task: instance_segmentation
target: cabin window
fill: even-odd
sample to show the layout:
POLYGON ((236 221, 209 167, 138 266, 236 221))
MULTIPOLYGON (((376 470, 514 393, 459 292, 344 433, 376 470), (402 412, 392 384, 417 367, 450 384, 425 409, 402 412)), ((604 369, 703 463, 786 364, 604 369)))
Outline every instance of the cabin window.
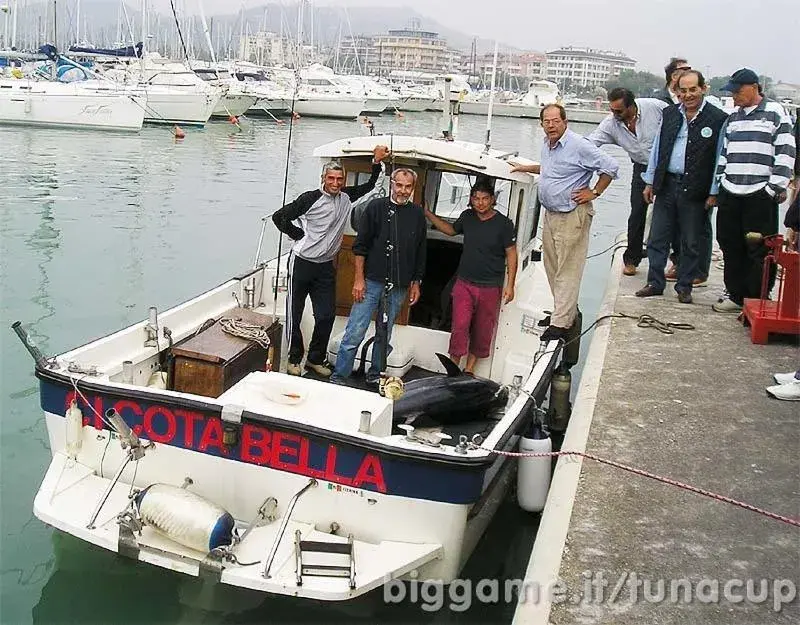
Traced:
MULTIPOLYGON (((541 209, 538 199, 538 194, 534 192, 528 197, 528 206, 525 210, 524 220, 522 218, 522 211, 518 215, 518 222, 522 224, 523 231, 521 238, 518 234, 518 241, 520 245, 520 249, 525 248, 531 240, 535 237, 538 230, 539 221, 541 209)), ((522 200, 520 200, 520 207, 522 204, 522 200)), ((521 189, 520 194, 523 194, 521 189)))
MULTIPOLYGON (((445 219, 454 220, 458 218, 462 212, 469 207, 470 189, 476 181, 476 175, 456 174, 442 171, 434 212, 439 216, 445 219)), ((509 211, 508 205, 511 187, 510 182, 503 180, 495 180, 496 210, 507 217, 509 211)))

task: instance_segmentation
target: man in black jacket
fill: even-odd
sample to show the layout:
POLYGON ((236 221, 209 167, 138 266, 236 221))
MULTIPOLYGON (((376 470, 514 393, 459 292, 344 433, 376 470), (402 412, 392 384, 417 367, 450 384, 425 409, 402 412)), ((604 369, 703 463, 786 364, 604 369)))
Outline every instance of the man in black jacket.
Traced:
POLYGON ((367 376, 368 383, 377 383, 384 366, 382 359, 383 342, 387 343, 387 357, 391 348, 389 344, 393 324, 407 296, 411 306, 419 300, 421 281, 425 271, 427 226, 422 207, 411 202, 417 177, 413 170, 402 168, 393 172, 391 179, 391 194, 389 198, 375 199, 368 204, 360 220, 353 250, 355 257, 355 274, 352 294, 354 301, 338 353, 332 381, 341 384, 352 374, 357 350, 365 336, 373 315, 377 310, 388 282, 390 288, 386 298, 386 335, 381 330, 381 314, 376 315, 376 337, 373 345, 371 363, 367 376))
POLYGON ((304 353, 304 344, 300 329, 306 298, 310 295, 314 317, 314 327, 305 368, 325 377, 331 376, 332 368, 326 358, 328 343, 335 319, 335 284, 336 274, 333 262, 341 247, 345 227, 351 212, 352 203, 372 191, 382 170, 381 162, 389 156, 388 147, 379 145, 374 148, 371 178, 363 184, 344 188, 345 174, 339 162, 329 162, 323 167, 321 188, 306 192, 274 213, 272 219, 278 229, 295 241, 288 263, 289 289, 287 294, 286 329, 288 348, 287 372, 291 375, 301 375, 301 363, 304 353))
POLYGON ((680 260, 675 288, 681 303, 691 303, 693 281, 697 273, 700 252, 699 243, 707 210, 713 210, 715 198, 709 194, 715 169, 719 135, 727 116, 723 111, 706 102, 704 97, 706 86, 702 73, 696 70, 685 70, 678 80, 682 104, 664 109, 660 133, 653 146, 648 168, 643 177, 647 185, 644 194, 649 204, 656 195, 648 250, 649 271, 646 285, 636 293, 639 298, 663 294, 666 283, 664 272, 673 232, 680 227, 680 260))

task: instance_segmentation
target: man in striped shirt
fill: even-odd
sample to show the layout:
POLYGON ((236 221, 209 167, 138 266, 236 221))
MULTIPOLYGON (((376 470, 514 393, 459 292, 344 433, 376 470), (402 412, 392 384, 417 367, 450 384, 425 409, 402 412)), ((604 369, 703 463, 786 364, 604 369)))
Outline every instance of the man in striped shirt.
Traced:
MULTIPOLYGON (((720 136, 721 146, 716 173, 710 192, 718 204, 717 237, 724 259, 724 280, 728 298, 713 305, 716 312, 741 312, 744 298, 760 298, 763 264, 767 251, 763 238, 778 233, 778 205, 786 199, 786 191, 793 174, 796 150, 790 119, 782 106, 762 96, 757 74, 750 69, 741 69, 733 74, 729 82, 723 89, 732 92, 734 103, 740 108, 730 115, 720 136)), ((775 280, 775 268, 773 264, 769 281, 770 290, 775 280)))

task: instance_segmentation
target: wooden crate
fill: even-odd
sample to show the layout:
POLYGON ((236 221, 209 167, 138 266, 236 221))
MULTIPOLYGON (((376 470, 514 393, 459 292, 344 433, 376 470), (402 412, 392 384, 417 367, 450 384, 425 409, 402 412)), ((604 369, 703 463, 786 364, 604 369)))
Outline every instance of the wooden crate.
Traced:
POLYGON ((173 361, 172 390, 216 398, 252 371, 265 371, 268 358, 273 369, 277 369, 280 362, 281 324, 277 321, 246 309, 236 308, 221 318, 240 319, 245 322, 265 326, 270 342, 268 350, 250 340, 230 335, 223 330, 219 321, 197 334, 173 346, 171 353, 173 361))

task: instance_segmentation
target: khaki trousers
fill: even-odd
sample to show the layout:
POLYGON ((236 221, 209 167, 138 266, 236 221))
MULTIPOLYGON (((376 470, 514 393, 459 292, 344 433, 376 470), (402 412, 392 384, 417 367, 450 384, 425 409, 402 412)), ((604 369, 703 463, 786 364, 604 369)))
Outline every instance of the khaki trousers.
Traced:
POLYGON ((551 325, 561 328, 570 328, 576 319, 581 280, 588 250, 589 234, 594 210, 591 202, 577 206, 572 212, 559 212, 545 211, 543 230, 543 257, 545 270, 554 300, 554 309, 551 315, 551 325))

